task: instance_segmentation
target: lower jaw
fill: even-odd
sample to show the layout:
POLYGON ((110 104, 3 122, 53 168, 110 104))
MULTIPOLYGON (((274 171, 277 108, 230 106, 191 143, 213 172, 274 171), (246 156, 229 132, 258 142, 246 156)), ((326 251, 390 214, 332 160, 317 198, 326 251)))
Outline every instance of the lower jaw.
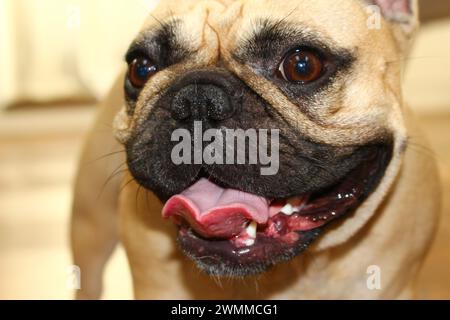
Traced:
POLYGON ((253 245, 245 247, 236 248, 230 240, 207 240, 197 236, 190 228, 180 227, 178 234, 178 243, 184 253, 196 263, 198 267, 209 275, 239 277, 255 275, 265 271, 269 268, 280 262, 289 260, 296 256, 306 249, 311 243, 315 239, 319 236, 322 229, 318 228, 307 231, 294 231, 288 234, 283 238, 276 239, 264 235, 258 234, 253 245))

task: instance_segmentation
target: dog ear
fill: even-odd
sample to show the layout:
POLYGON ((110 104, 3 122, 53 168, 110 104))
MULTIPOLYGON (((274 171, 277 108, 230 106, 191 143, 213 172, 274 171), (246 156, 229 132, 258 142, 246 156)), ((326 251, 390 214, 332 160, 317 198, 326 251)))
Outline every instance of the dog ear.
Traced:
POLYGON ((392 25, 395 37, 401 46, 406 49, 409 48, 410 43, 413 36, 419 25, 418 14, 418 0, 370 0, 369 3, 378 8, 378 12, 392 25))
POLYGON ((380 7, 382 13, 387 20, 392 21, 396 23, 406 24, 412 22, 412 21, 417 13, 417 5, 417 1, 409 0, 373 0, 372 2, 380 7))

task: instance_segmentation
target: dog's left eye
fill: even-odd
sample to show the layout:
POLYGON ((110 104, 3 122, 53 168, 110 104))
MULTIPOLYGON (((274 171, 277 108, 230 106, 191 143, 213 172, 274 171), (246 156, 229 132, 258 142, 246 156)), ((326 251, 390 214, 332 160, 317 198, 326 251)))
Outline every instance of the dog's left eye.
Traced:
POLYGON ((131 83, 134 87, 139 89, 143 87, 150 77, 157 72, 157 67, 149 58, 145 57, 137 57, 130 63, 128 73, 128 77, 131 83))
POLYGON ((319 54, 308 48, 299 48, 288 53, 280 64, 277 71, 277 75, 287 81, 296 83, 305 84, 312 82, 318 79, 323 75, 324 67, 324 63, 319 54))

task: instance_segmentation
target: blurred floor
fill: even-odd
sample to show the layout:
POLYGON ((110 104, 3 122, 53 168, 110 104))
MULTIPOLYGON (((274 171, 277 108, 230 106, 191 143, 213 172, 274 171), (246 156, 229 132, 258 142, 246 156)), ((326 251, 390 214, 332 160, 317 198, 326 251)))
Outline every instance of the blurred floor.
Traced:
MULTIPOLYGON (((71 201, 71 184, 75 173, 77 158, 84 135, 90 124, 95 111, 92 106, 74 106, 69 107, 55 106, 45 108, 31 107, 0 114, 0 299, 72 299, 72 292, 67 285, 68 275, 71 259, 68 247, 68 224, 71 201)), ((106 277, 106 298, 122 299, 131 298, 131 288, 128 269, 123 250, 118 250, 109 265, 106 277)))
MULTIPOLYGON (((79 152, 83 135, 89 126, 94 110, 91 106, 55 106, 42 108, 25 108, 5 113, 0 113, 0 299, 71 299, 71 292, 67 286, 67 269, 70 265, 67 230, 71 197, 71 182, 74 176, 77 156, 79 152)), ((426 261, 419 280, 419 297, 430 299, 450 299, 450 126, 450 114, 420 116, 424 128, 431 139, 434 150, 441 169, 444 188, 444 213, 439 231, 430 254, 426 261)), ((123 250, 119 249, 109 264, 106 276, 105 298, 131 298, 131 289, 127 264, 123 250)), ((419 152, 429 152, 421 148, 419 152)))

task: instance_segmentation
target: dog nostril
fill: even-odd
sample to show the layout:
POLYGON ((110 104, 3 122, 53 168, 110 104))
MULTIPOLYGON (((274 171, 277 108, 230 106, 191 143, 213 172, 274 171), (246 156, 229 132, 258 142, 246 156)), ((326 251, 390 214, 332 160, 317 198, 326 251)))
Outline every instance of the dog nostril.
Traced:
POLYGON ((181 121, 184 120, 188 119, 191 115, 191 110, 192 100, 191 102, 192 97, 189 92, 186 92, 186 90, 181 90, 180 92, 176 94, 172 101, 171 106, 171 115, 173 119, 181 121))
POLYGON ((220 88, 216 86, 210 86, 207 89, 207 94, 205 98, 205 102, 207 113, 208 118, 212 120, 219 121, 227 119, 231 117, 234 113, 234 109, 227 94, 220 88))
POLYGON ((172 117, 177 120, 184 120, 188 119, 191 115, 190 108, 191 110, 191 102, 188 100, 187 99, 183 99, 183 103, 182 104, 178 104, 177 107, 173 108, 172 109, 172 117))

